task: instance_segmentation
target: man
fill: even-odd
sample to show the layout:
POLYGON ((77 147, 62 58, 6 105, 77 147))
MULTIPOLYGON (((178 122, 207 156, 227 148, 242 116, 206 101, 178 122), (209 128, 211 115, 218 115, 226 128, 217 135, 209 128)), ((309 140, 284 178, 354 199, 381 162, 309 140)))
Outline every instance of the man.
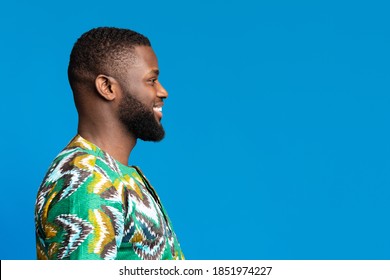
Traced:
POLYGON ((159 70, 156 56, 148 39, 139 33, 125 29, 103 27, 90 30, 79 38, 72 49, 68 70, 68 76, 79 117, 78 134, 54 160, 41 184, 37 197, 35 214, 37 251, 37 259, 184 259, 183 254, 166 212, 154 190, 139 168, 127 165, 130 154, 138 139, 149 141, 161 141, 165 133, 161 123, 164 100, 169 95, 158 80, 159 70))

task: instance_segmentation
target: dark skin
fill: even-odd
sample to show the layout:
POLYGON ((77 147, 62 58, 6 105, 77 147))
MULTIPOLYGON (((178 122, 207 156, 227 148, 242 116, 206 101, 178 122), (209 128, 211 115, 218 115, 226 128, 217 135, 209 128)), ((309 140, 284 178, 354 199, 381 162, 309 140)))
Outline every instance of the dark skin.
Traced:
POLYGON ((132 132, 129 131, 119 118, 118 109, 121 101, 126 91, 131 93, 134 97, 140 101, 152 111, 156 117, 156 121, 161 122, 162 115, 157 108, 163 106, 163 100, 168 97, 168 93, 158 80, 159 71, 157 58, 151 47, 145 46, 136 46, 133 52, 137 59, 132 63, 128 63, 123 74, 121 79, 101 74, 96 77, 94 84, 81 86, 78 87, 75 96, 77 96, 77 107, 79 115, 78 132, 82 137, 98 146, 122 164, 127 165, 131 152, 136 145, 137 139, 132 132))

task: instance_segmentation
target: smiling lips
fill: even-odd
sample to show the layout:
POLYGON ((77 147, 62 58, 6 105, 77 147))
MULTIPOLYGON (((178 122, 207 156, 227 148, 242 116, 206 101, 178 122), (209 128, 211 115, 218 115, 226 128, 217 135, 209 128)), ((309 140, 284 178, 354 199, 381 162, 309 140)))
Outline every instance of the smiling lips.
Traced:
POLYGON ((155 104, 153 108, 153 110, 159 118, 160 120, 162 117, 162 111, 163 103, 157 103, 159 104, 155 104))

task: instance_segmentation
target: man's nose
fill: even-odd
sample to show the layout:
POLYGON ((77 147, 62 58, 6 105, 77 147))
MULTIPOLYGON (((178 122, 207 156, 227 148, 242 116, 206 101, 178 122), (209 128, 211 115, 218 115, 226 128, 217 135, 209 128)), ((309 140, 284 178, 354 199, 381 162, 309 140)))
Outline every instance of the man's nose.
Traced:
POLYGON ((168 98, 168 93, 164 87, 163 87, 161 83, 158 83, 157 96, 161 98, 168 98))

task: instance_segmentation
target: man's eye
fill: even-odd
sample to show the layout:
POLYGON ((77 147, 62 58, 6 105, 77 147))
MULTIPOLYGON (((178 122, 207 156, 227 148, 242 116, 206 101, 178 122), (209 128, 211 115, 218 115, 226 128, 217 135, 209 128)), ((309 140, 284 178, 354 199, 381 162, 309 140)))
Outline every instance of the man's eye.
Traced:
POLYGON ((150 84, 156 84, 154 83, 158 80, 155 78, 151 79, 148 81, 150 84))

